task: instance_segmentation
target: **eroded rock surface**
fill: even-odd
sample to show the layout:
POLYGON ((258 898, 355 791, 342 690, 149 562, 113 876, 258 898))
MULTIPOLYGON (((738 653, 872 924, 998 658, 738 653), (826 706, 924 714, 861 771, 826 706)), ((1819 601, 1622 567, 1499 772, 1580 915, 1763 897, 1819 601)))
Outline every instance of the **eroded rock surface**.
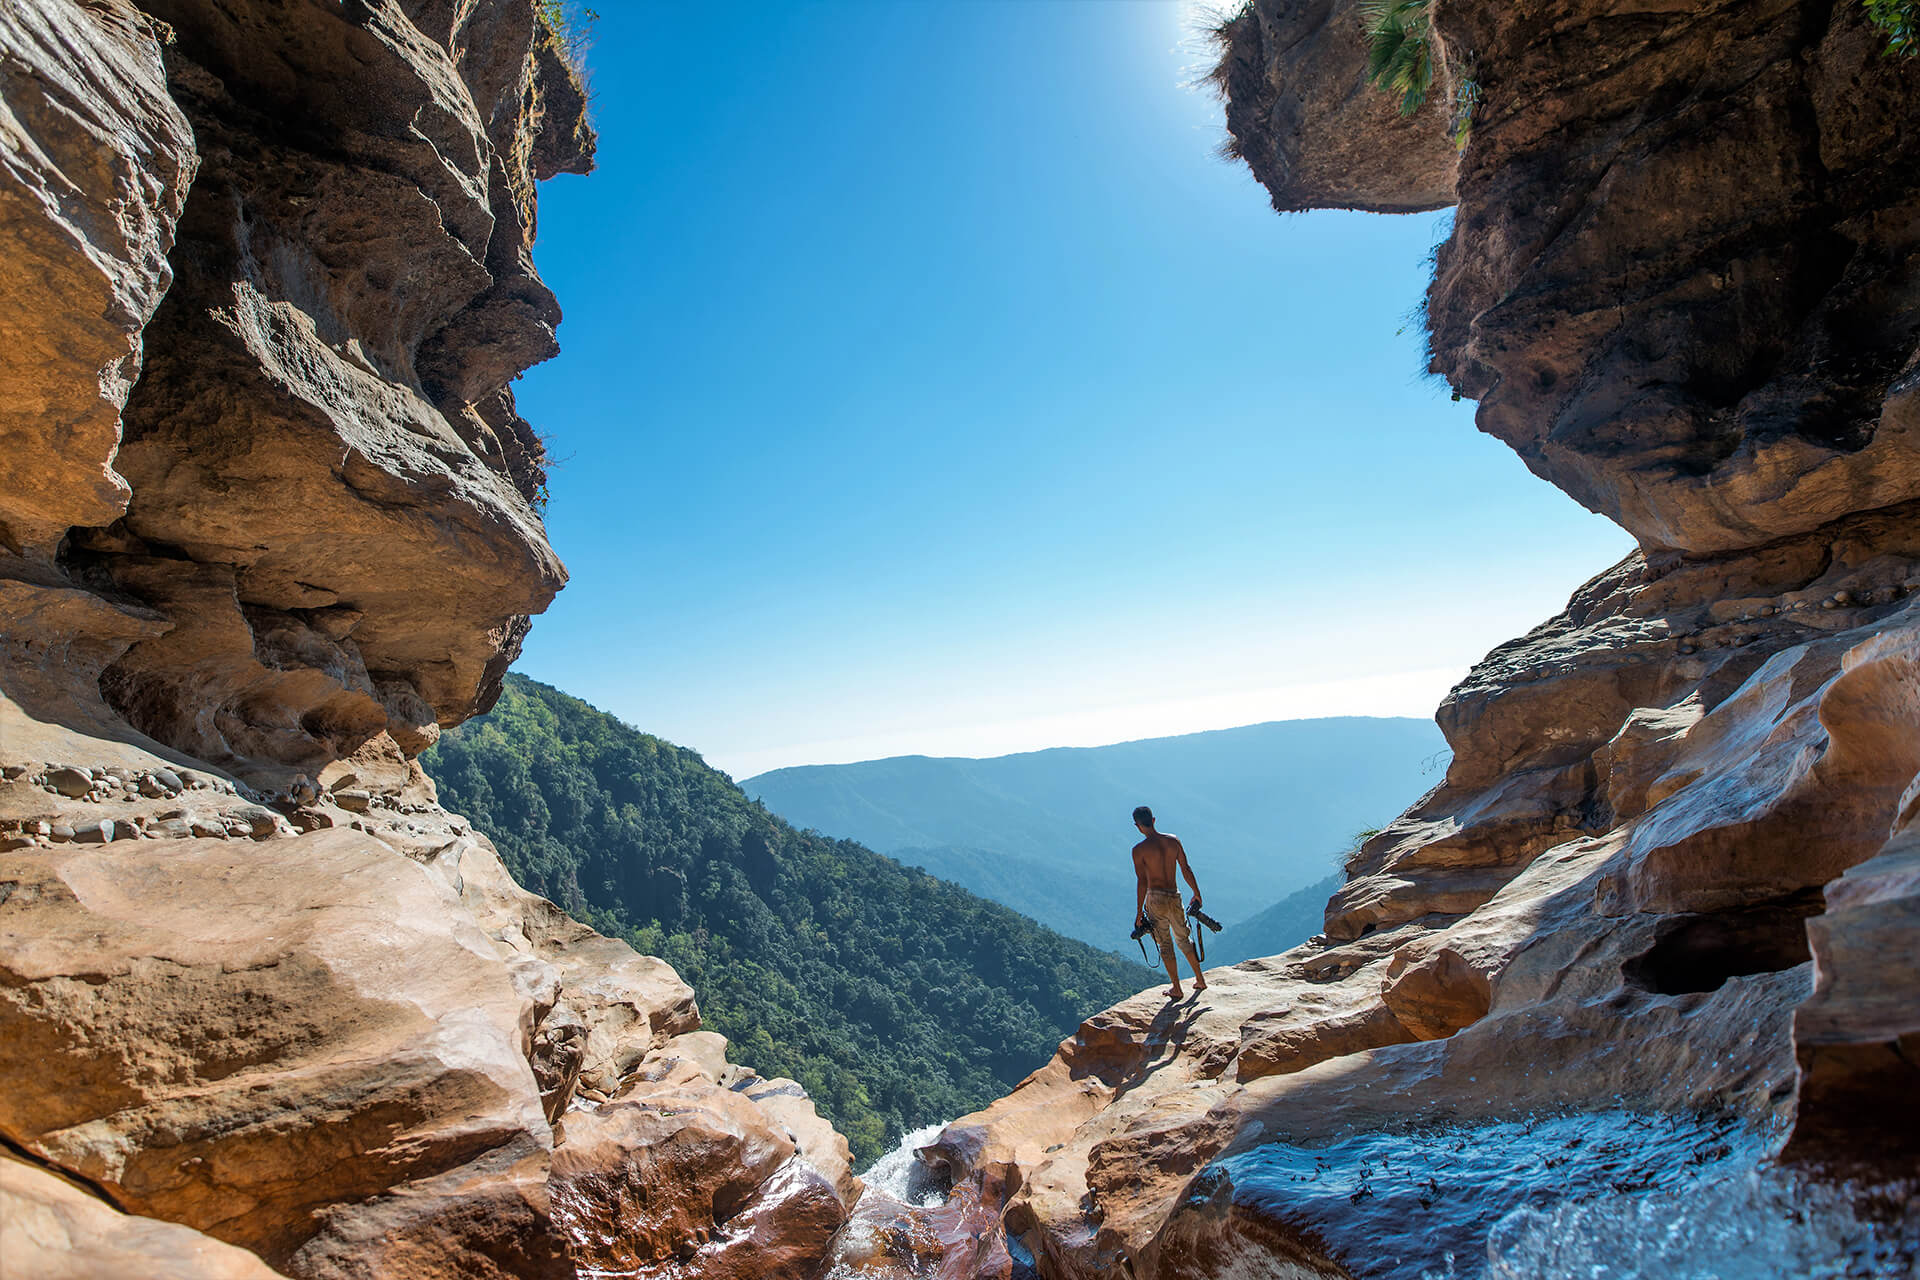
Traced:
MULTIPOLYGON (((725 1040, 701 1031, 693 994, 665 963, 597 934, 513 883, 487 840, 433 804, 430 785, 342 804, 343 792, 261 805, 232 780, 122 747, 115 764, 4 763, 0 793, 0 1137, 77 1178, 121 1210, 190 1226, 300 1277, 564 1277, 613 1257, 652 1259, 670 1275, 695 1253, 742 1275, 812 1275, 858 1190, 845 1145, 792 1080, 764 1080, 725 1058, 725 1040), (672 1168, 670 1209, 645 1222, 607 1187, 653 1187, 672 1168)), ((97 741, 69 734, 60 752, 70 761, 97 741)))
POLYGON ((277 788, 359 752, 418 753, 440 730, 490 703, 528 625, 565 579, 537 516, 545 485, 540 443, 514 411, 509 381, 554 352, 559 309, 531 265, 535 179, 591 164, 582 95, 535 6, 522 0, 466 4, 339 6, 33 0, 4 19, 7 201, 0 213, 10 275, 6 376, 16 396, 2 427, 13 468, 0 507, 12 590, 84 591, 106 602, 88 631, 59 637, 98 650, 98 685, 120 721, 190 756, 277 788))
POLYGON ((1751 546, 1920 496, 1920 387, 1914 377, 1920 342, 1920 246, 1912 213, 1920 193, 1920 62, 1889 56, 1861 6, 1772 1, 1750 5, 1441 4, 1433 14, 1449 55, 1472 53, 1482 97, 1458 180, 1459 211, 1427 301, 1436 370, 1480 404, 1479 425, 1512 446, 1534 471, 1634 533, 1646 548, 1702 553, 1751 546))
POLYGON ((716 1274, 812 1276, 858 1188, 841 1141, 796 1084, 731 1065, 676 973, 515 886, 487 841, 440 807, 414 756, 490 701, 529 624, 565 579, 540 522, 544 452, 508 389, 521 370, 554 354, 559 310, 531 263, 537 180, 592 165, 584 88, 534 0, 336 4, 329 0, 25 0, 0 11, 0 381, 0 454, 0 1037, 0 1140, 26 1160, 0 1159, 0 1269, 38 1275, 560 1280, 612 1257, 651 1257, 675 1276, 696 1256, 716 1274), (640 1225, 583 1188, 633 1188, 673 1168, 674 1211, 640 1225))
MULTIPOLYGON (((1626 1134, 1672 1125, 1750 1136, 1674 1148, 1690 1161, 1747 1160, 1776 1147, 1820 1172, 1911 1178, 1920 1149, 1910 1125, 1915 1033, 1909 957, 1915 951, 1914 805, 1920 781, 1920 451, 1912 414, 1920 316, 1912 257, 1920 212, 1920 62, 1885 57, 1858 5, 1521 5, 1452 0, 1432 6, 1442 87, 1470 73, 1481 94, 1457 177, 1457 219, 1429 296, 1435 365, 1534 470, 1635 533, 1643 548, 1577 590, 1564 613, 1486 656, 1438 710, 1454 757, 1444 782, 1354 854, 1319 939, 1284 955, 1215 971, 1205 995, 1173 1006, 1151 992, 1095 1017, 1011 1095, 949 1126, 927 1154, 950 1174, 975 1236, 1004 1243, 978 1273, 1071 1277, 1439 1275, 1460 1247, 1486 1252, 1490 1189, 1414 1184, 1369 1235, 1340 1227, 1374 1212, 1364 1178, 1327 1208, 1339 1150, 1379 1138, 1373 1159, 1395 1162, 1421 1143, 1465 1144, 1566 1116, 1626 1134)), ((1407 146, 1404 168, 1344 163, 1369 127, 1330 108, 1364 75, 1332 7, 1256 2, 1222 29, 1229 129, 1278 206, 1409 207, 1429 145, 1407 146), (1305 177, 1323 160, 1356 189, 1305 177)), ((1618 1195, 1604 1159, 1562 1151, 1569 1185, 1618 1195)))
POLYGON ((0 487, 0 550, 46 563, 70 526, 109 524, 125 510, 130 490, 114 466, 121 435, 120 411, 140 372, 143 330, 173 277, 167 254, 197 161, 189 122, 168 92, 162 61, 163 31, 131 4, 110 0, 84 7, 66 0, 25 0, 0 12, 0 295, 9 300, 0 319, 0 382, 8 391, 0 411, 0 456, 7 458, 7 483, 0 487))

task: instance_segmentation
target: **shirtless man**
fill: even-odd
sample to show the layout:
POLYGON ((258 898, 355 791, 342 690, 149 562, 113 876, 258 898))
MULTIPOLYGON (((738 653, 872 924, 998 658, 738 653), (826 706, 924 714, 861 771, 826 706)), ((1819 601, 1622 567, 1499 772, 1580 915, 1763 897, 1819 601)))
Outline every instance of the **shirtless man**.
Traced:
POLYGON ((1193 970, 1195 994, 1207 988, 1178 896, 1175 875, 1176 867, 1193 890, 1192 906, 1201 907, 1201 894, 1179 838, 1155 830, 1155 818, 1150 808, 1142 805, 1133 811, 1133 821, 1145 838, 1132 849, 1137 876, 1137 918, 1148 922, 1172 985, 1166 993, 1171 1000, 1184 999, 1174 948, 1175 940, 1193 970))

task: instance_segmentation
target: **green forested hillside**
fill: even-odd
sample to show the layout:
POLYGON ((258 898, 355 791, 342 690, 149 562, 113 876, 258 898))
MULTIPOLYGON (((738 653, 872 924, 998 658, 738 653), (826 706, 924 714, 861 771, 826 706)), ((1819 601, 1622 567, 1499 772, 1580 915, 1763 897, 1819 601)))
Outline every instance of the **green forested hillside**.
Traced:
POLYGON ((877 1156, 906 1129, 978 1109, 1045 1061, 1082 1018, 1153 983, 1154 975, 859 845, 793 829, 688 750, 635 730, 574 698, 516 674, 493 711, 447 733, 422 759, 448 809, 464 814, 493 839, 517 879, 602 929, 670 961, 696 990, 707 1024, 733 1040, 736 1058, 762 1073, 798 1078, 864 1159, 877 1156))

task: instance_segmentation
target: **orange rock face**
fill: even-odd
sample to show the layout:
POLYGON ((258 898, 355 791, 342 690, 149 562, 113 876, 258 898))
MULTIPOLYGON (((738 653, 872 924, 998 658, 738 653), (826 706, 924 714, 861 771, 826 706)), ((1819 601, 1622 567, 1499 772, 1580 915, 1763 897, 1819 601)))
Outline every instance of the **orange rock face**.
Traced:
MULTIPOLYGON (((1790 1130, 1787 1157, 1876 1178, 1915 1170, 1912 966, 1915 796, 1920 793, 1920 445, 1913 419, 1920 299, 1913 286, 1920 62, 1886 58, 1858 6, 1433 6, 1440 90, 1470 75, 1481 94, 1458 175, 1459 211, 1429 298, 1435 369, 1480 403, 1479 420, 1542 475, 1634 532, 1644 548, 1577 590, 1564 613, 1486 656, 1437 712, 1454 754, 1445 782, 1354 853, 1319 939, 1284 955, 1216 971, 1204 996, 1174 1006, 1149 993, 1097 1016, 1013 1094, 950 1126, 930 1152, 965 1191, 981 1236, 997 1232, 1045 1278, 1442 1274, 1450 1250, 1485 1251, 1498 1178, 1412 1189, 1377 1219, 1364 1178, 1327 1207, 1341 1152, 1370 1142, 1377 1173, 1441 1133, 1461 1151, 1569 1115, 1573 1126, 1725 1123, 1738 1139, 1695 1146, 1686 1159, 1755 1161, 1790 1130)), ((1354 137, 1285 98, 1333 103, 1351 53, 1317 63, 1326 85, 1296 74, 1330 29, 1325 6, 1256 4, 1227 26, 1221 75, 1235 141, 1283 209, 1313 201, 1294 156, 1343 156, 1354 137)), ((1427 154, 1417 145, 1400 174, 1345 168, 1367 190, 1326 194, 1324 204, 1392 207, 1427 154)), ((1564 1150, 1567 1196, 1578 1187, 1576 1141, 1564 1150)))
POLYGON ((701 1258, 711 1274, 811 1276, 858 1188, 841 1141, 797 1085, 731 1066, 676 973, 518 888, 486 841, 441 808, 413 757, 490 700, 528 625, 565 579, 541 527, 542 451, 507 389, 520 370, 553 354, 559 310, 531 264, 536 179, 591 167, 584 93, 532 0, 339 6, 329 0, 28 0, 0 11, 1 452, 8 461, 0 524, 0 1140, 41 1166, 0 1159, 0 1270, 40 1276, 293 1276, 308 1280, 559 1280, 608 1257, 701 1258), (621 1196, 670 1171, 677 1200, 658 1220, 628 1219, 621 1196), (648 1107, 654 1087, 686 1105, 648 1107))

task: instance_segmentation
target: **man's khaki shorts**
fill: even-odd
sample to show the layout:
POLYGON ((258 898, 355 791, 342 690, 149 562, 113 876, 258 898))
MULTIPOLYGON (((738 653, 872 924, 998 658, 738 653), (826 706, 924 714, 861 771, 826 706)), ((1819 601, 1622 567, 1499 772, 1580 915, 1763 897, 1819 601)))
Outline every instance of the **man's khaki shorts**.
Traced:
POLYGON ((1195 958, 1187 919, 1177 894, 1159 890, 1150 890, 1145 898, 1143 911, 1152 927, 1152 935, 1160 952, 1163 964, 1170 968, 1175 964, 1175 940, 1197 970, 1199 965, 1195 958))

